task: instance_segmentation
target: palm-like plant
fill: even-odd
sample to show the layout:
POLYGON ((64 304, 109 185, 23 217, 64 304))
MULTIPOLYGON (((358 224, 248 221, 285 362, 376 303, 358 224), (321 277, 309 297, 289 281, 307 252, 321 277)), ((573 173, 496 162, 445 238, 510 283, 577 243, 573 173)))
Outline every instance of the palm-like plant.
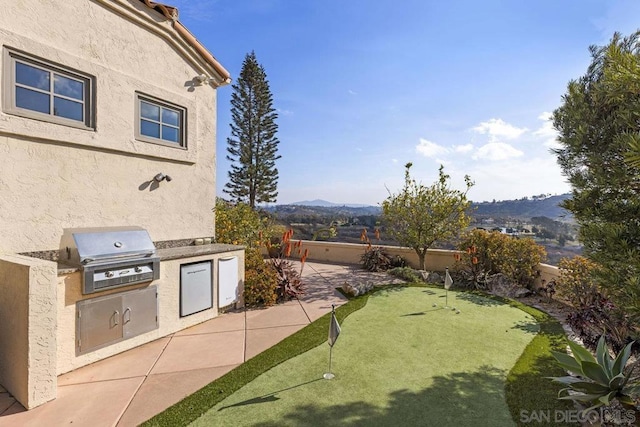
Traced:
POLYGON ((552 352, 555 358, 563 368, 576 374, 576 376, 550 377, 554 381, 568 386, 559 391, 558 398, 564 400, 570 400, 593 404, 585 412, 604 405, 608 405, 614 400, 618 400, 622 405, 635 407, 634 399, 640 392, 640 382, 630 379, 634 368, 624 370, 629 359, 633 342, 629 343, 614 359, 610 354, 603 335, 598 342, 595 357, 584 347, 572 342, 568 342, 573 356, 564 353, 552 352))

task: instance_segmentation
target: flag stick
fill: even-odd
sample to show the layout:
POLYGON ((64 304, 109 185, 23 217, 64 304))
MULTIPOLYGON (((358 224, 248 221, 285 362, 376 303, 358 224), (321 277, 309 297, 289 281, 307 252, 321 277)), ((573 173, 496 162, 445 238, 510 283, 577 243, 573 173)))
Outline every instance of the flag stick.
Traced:
POLYGON ((323 378, 326 379, 332 379, 336 376, 331 372, 332 360, 332 345, 330 348, 329 363, 329 367, 328 372, 323 375, 323 378))
POLYGON ((323 375, 323 379, 332 379, 336 376, 331 372, 332 364, 332 349, 338 336, 340 333, 340 328, 335 317, 335 306, 336 305, 332 304, 332 309, 329 330, 329 338, 328 342, 330 347, 329 362, 329 367, 328 372, 323 375))

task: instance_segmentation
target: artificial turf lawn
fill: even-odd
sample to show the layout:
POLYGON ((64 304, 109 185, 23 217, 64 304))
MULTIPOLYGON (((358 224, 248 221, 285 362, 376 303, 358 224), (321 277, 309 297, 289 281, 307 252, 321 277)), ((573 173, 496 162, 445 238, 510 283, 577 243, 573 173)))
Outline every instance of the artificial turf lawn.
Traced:
POLYGON ((460 314, 442 308, 445 302, 444 291, 440 289, 412 287, 398 287, 382 290, 370 296, 366 306, 343 320, 341 334, 333 350, 333 370, 337 378, 330 380, 320 379, 327 368, 329 346, 324 344, 277 365, 212 407, 193 423, 198 426, 237 425, 282 426, 287 425, 379 425, 490 426, 515 425, 505 399, 504 385, 509 372, 538 331, 538 325, 532 316, 507 304, 478 295, 449 292, 449 305, 460 309, 460 314))

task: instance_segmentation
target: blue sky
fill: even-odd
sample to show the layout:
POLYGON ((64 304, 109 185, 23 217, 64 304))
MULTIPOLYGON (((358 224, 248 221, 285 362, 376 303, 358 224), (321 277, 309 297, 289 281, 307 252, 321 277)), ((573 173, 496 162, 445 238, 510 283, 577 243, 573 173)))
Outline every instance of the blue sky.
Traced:
MULTIPOLYGON (((607 43, 615 30, 627 35, 640 28, 640 3, 636 0, 437 1, 425 0, 238 0, 233 2, 214 0, 165 0, 180 9, 179 19, 236 78, 245 55, 253 50, 266 71, 279 117, 279 204, 319 198, 340 203, 378 204, 402 187, 405 163, 413 162, 412 175, 427 186, 436 181, 439 165, 443 163, 455 189, 464 189, 463 175, 469 174, 476 184, 467 195, 474 201, 513 199, 545 193, 560 194, 570 190, 550 150, 556 136, 547 117, 560 103, 568 82, 583 74, 590 62, 589 45, 607 43)), ((226 139, 229 135, 231 85, 218 89, 218 196, 227 181, 226 139)))

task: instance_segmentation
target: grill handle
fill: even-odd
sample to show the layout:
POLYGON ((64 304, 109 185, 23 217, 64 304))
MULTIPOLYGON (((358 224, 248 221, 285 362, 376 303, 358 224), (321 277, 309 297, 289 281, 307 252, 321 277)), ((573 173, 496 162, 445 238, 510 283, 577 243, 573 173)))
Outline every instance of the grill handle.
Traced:
POLYGON ((155 251, 147 251, 145 252, 135 252, 124 254, 113 255, 113 256, 110 255, 106 257, 97 259, 97 258, 86 257, 82 259, 81 264, 85 265, 102 259, 110 259, 108 260, 115 259, 139 257, 150 257, 155 255, 155 251))

